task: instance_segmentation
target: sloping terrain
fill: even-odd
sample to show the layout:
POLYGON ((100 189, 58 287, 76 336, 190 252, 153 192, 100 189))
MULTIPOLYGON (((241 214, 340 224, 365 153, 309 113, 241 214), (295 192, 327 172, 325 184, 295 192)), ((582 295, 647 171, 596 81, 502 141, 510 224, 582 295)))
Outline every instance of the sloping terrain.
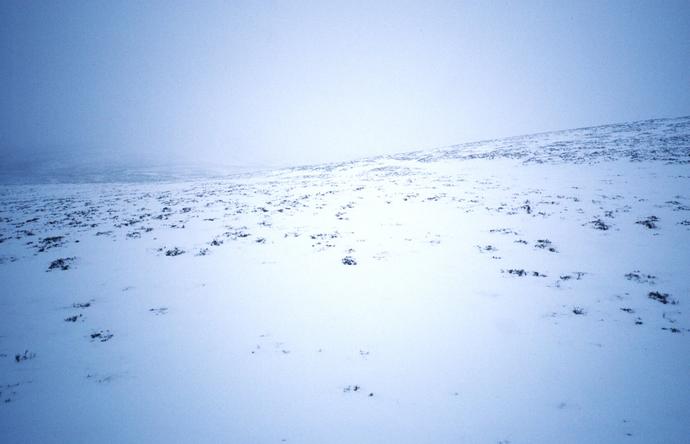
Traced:
POLYGON ((192 182, 5 186, 0 189, 0 436, 2 442, 118 442, 355 443, 400 442, 467 443, 686 442, 690 436, 690 204, 690 117, 540 134, 337 164, 297 168, 192 182))

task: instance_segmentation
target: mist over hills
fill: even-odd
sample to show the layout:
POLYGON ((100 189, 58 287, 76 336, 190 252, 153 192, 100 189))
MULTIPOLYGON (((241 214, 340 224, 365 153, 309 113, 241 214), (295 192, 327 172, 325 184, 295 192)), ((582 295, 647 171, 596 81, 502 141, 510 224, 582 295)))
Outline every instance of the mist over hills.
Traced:
POLYGON ((527 162, 537 162, 557 157, 564 161, 584 162, 604 160, 625 157, 634 160, 646 159, 676 161, 688 159, 688 148, 690 144, 690 116, 673 118, 654 119, 581 128, 569 129, 464 143, 435 149, 421 149, 416 151, 322 164, 296 166, 281 164, 255 163, 237 159, 232 162, 216 163, 205 161, 192 162, 173 159, 163 162, 144 157, 120 156, 116 153, 93 151, 78 153, 47 150, 27 157, 16 153, 9 153, 0 166, 0 184, 79 183, 136 182, 190 180, 224 177, 239 174, 282 168, 321 168, 348 163, 382 158, 403 159, 416 158, 421 161, 448 158, 461 159, 503 157, 520 158, 527 162))

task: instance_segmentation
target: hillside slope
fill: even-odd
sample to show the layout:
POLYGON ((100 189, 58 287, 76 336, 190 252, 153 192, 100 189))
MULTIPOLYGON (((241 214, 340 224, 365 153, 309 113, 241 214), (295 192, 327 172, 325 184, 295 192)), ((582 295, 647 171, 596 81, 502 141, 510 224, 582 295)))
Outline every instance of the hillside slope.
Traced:
POLYGON ((686 442, 690 432, 690 309, 690 117, 540 134, 329 165, 303 167, 192 182, 0 186, 0 436, 3 442, 93 442, 384 443, 686 442))

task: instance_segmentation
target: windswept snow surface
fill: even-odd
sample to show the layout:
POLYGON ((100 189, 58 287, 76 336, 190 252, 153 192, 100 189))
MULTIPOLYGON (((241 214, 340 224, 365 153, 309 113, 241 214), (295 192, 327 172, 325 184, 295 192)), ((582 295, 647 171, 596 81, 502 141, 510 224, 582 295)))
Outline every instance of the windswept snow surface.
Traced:
POLYGON ((690 117, 541 134, 325 166, 304 167, 194 182, 10 186, 0 187, 0 441, 5 442, 466 443, 690 443, 690 117))

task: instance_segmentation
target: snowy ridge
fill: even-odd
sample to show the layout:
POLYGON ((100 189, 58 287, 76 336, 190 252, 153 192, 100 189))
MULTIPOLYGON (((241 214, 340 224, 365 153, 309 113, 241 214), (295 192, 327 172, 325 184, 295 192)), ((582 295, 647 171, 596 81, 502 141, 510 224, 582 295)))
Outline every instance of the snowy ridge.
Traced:
MULTIPOLYGON (((587 163, 617 159, 644 160, 658 160, 670 162, 690 162, 690 116, 672 119, 660 119, 552 132, 457 145, 436 150, 430 153, 418 152, 410 156, 420 161, 436 161, 444 159, 503 158, 520 159, 527 163, 562 162, 587 163)), ((404 155, 393 158, 410 158, 404 155)))
POLYGON ((690 117, 539 134, 357 161, 180 182, 17 185, 0 187, 0 434, 4 442, 217 442, 470 443, 687 442, 690 430, 686 412, 690 409, 690 281, 690 117))

